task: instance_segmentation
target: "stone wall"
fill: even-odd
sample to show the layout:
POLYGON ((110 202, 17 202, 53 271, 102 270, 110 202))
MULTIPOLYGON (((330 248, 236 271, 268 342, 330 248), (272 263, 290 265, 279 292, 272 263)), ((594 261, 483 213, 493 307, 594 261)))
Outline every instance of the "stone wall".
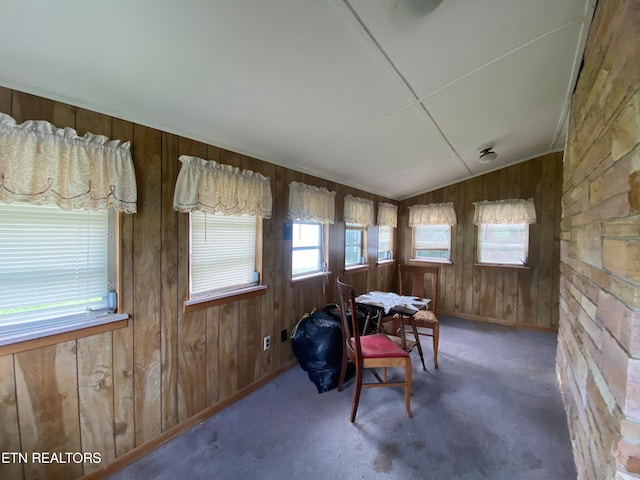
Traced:
POLYGON ((583 66, 573 98, 568 140, 564 160, 561 241, 560 320, 557 361, 557 373, 566 409, 579 479, 640 479, 640 128, 640 0, 599 0, 586 44, 583 66))

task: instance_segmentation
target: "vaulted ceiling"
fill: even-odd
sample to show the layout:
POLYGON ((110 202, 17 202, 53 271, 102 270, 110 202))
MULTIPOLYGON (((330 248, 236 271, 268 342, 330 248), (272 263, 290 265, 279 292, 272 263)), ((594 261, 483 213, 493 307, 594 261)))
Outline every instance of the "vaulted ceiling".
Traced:
POLYGON ((0 0, 0 85, 58 100, 240 152, 263 160, 398 200, 564 148, 571 95, 578 73, 595 0, 445 0, 427 15, 419 8, 430 0, 112 0, 108 1, 66 0, 0 0), (480 163, 478 151, 491 145, 499 156, 492 163, 480 163))

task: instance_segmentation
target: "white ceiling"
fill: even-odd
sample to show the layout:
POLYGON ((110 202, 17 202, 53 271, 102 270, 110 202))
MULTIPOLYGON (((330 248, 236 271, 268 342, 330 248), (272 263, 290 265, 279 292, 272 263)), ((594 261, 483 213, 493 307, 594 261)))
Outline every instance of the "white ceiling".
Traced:
POLYGON ((400 0, 56 0, 0 0, 0 85, 43 96, 213 144, 280 165, 399 200, 563 148, 571 93, 576 79, 595 0, 446 0, 427 16, 413 15, 400 0), (478 162, 479 149, 493 145, 499 158, 489 165, 478 162))

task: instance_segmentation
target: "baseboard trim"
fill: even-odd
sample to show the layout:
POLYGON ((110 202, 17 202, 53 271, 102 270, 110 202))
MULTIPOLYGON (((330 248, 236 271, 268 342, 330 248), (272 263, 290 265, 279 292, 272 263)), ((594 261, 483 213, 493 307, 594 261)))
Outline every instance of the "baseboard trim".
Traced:
POLYGON ((80 478, 80 480, 99 480, 120 470, 154 450, 182 433, 216 414, 274 379, 293 367, 298 364, 297 360, 293 360, 278 369, 270 374, 251 384, 243 388, 224 400, 201 411, 196 414, 164 432, 157 437, 137 447, 122 455, 104 467, 98 470, 89 473, 80 478))
POLYGON ((513 327, 538 331, 558 334, 558 327, 546 327, 529 324, 518 322, 511 322, 491 317, 482 316, 458 312, 454 312, 438 309, 437 313, 440 314, 455 317, 481 322, 490 323, 513 327))

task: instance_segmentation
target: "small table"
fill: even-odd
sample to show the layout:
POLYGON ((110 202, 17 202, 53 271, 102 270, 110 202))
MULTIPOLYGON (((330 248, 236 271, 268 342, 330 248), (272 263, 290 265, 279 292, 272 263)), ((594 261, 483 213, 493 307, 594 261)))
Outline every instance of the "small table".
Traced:
MULTIPOLYGON (((409 317, 412 330, 417 345, 423 368, 426 371, 422 349, 417 329, 413 320, 413 316, 419 309, 428 307, 431 299, 425 299, 413 296, 405 296, 390 292, 373 291, 359 296, 355 299, 357 304, 364 306, 368 309, 364 327, 363 334, 367 334, 371 320, 372 313, 377 310, 380 314, 377 327, 378 332, 383 332, 382 323, 383 311, 386 316, 396 314, 409 317)), ((406 342, 405 331, 401 320, 401 336, 402 348, 406 350, 406 342)))

